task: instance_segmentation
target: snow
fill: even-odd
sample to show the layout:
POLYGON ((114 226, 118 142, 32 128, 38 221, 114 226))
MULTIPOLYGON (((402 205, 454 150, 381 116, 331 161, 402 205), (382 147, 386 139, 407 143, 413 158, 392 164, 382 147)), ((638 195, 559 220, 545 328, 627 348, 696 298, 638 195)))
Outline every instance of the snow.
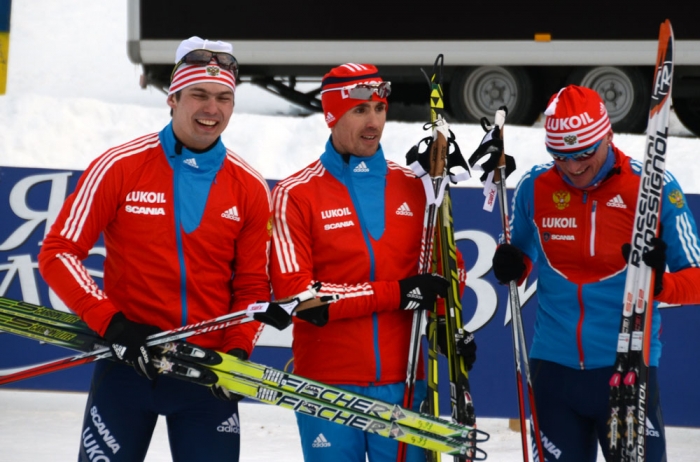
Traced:
MULTIPOLYGON (((1 390, 0 395, 0 460, 11 462, 26 462, 40 460, 65 461, 76 460, 86 393, 53 393, 1 390)), ((271 406, 242 402, 239 409, 242 425, 240 461, 253 462, 302 462, 303 458, 297 435, 296 421, 292 412, 271 406)), ((490 440, 481 446, 487 453, 487 462, 510 462, 522 459, 519 433, 510 429, 508 419, 479 418, 478 426, 490 434, 490 440)), ((700 429, 667 427, 668 460, 674 462, 696 462, 700 429)), ((172 460, 169 451, 165 424, 162 417, 158 424, 145 462, 164 462, 172 460)))
MULTIPOLYGON (((13 3, 7 94, 0 97, 0 166, 83 170, 94 157, 111 147, 144 134, 160 130, 170 119, 164 95, 155 89, 142 90, 138 85, 140 68, 129 62, 126 53, 126 2, 82 0, 27 0, 13 3)), ((318 158, 329 133, 321 115, 305 111, 245 82, 237 91, 235 111, 223 142, 246 159, 268 179, 281 179, 318 158)), ((0 460, 18 462, 41 460, 76 460, 85 393, 54 393, 1 389, 0 394, 0 460)), ((246 402, 240 406, 243 429, 241 461, 302 461, 293 412, 246 402)), ((687 193, 700 193, 698 153, 700 141, 672 117, 668 169, 675 174, 687 193)), ((533 164, 549 161, 544 149, 541 123, 531 127, 506 127, 506 150, 517 159, 518 169, 508 181, 511 185, 533 164)), ((479 418, 479 427, 491 434, 491 440, 482 446, 491 462, 512 461, 521 458, 519 434, 509 429, 507 420, 479 418)), ((382 142, 387 157, 403 165, 407 148, 426 135, 420 122, 387 122, 382 142)), ((668 428, 669 461, 688 462, 699 459, 695 453, 700 447, 700 429, 668 428)), ((452 129, 465 154, 475 148, 484 133, 478 125, 452 124, 452 129)), ((146 461, 150 462, 171 460, 163 421, 159 423, 146 461)), ((614 143, 624 151, 641 160, 646 138, 639 135, 615 134, 614 143)), ((469 180, 470 186, 481 187, 477 180, 469 180)))

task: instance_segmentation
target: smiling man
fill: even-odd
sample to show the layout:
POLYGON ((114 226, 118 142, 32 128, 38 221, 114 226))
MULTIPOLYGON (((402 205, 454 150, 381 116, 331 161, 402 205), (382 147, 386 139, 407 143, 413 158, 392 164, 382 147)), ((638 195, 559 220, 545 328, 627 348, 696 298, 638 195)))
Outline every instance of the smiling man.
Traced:
MULTIPOLYGON (((89 165, 63 207, 42 246, 38 261, 41 274, 60 298, 109 343, 117 360, 97 362, 84 416, 79 461, 97 460, 97 454, 113 462, 143 461, 159 414, 166 417, 173 461, 238 461, 240 441, 239 397, 217 387, 209 388, 158 374, 145 344, 147 335, 243 310, 253 302, 270 299, 268 271, 271 211, 270 194, 265 180, 236 154, 225 147, 220 137, 232 116, 238 66, 230 44, 193 37, 179 44, 167 100, 173 120, 161 130, 108 150, 89 165), (105 241, 104 288, 99 288, 82 263, 102 232, 105 241)), ((261 324, 253 322, 193 337, 192 343, 248 358, 261 324)))
MULTIPOLYGON (((515 191, 511 219, 511 244, 500 244, 493 259, 494 274, 500 282, 523 281, 531 268, 536 265, 538 301, 533 342, 530 352, 534 394, 542 439, 548 441, 546 459, 562 462, 590 462, 596 460, 599 442, 606 460, 610 460, 608 434, 610 381, 613 376, 626 275, 625 244, 631 241, 642 164, 626 155, 612 143, 613 135, 605 104, 596 91, 571 84, 553 95, 545 112, 545 147, 554 162, 534 167, 524 174, 515 191)), ((646 460, 656 462, 666 461, 664 430, 657 375, 661 349, 661 318, 657 303, 684 304, 700 302, 700 244, 694 219, 679 185, 671 173, 666 172, 663 182, 660 236, 650 239, 651 249, 641 257, 655 272, 651 333, 650 364, 646 429, 646 460)))

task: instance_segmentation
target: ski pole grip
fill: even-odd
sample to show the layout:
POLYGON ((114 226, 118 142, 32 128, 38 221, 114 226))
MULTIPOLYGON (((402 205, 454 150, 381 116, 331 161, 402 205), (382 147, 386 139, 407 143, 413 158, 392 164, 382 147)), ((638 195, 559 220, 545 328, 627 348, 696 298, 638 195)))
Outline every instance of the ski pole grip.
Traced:
MULTIPOLYGON (((503 140, 503 133, 507 110, 505 106, 503 106, 496 111, 494 121, 494 125, 499 128, 499 139, 503 140)), ((494 183, 498 183, 502 180, 502 175, 505 171, 506 164, 505 151, 505 147, 501 152, 497 166, 495 170, 493 179, 494 183)))
POLYGON ((430 170, 429 175, 433 178, 443 176, 447 165, 447 157, 448 143, 445 131, 446 121, 439 115, 434 124, 434 134, 435 138, 431 146, 429 155, 430 165, 430 170))

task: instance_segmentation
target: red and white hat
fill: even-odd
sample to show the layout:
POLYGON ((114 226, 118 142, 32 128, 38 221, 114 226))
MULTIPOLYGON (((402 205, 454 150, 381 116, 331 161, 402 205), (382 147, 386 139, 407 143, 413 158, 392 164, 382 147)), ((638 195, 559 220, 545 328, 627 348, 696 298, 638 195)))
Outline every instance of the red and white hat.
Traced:
MULTIPOLYGON (((334 68, 323 77, 321 91, 322 106, 326 122, 329 127, 333 127, 336 123, 347 111, 356 106, 363 103, 365 100, 351 98, 346 92, 340 91, 326 91, 333 89, 339 89, 351 86, 357 84, 377 84, 383 82, 378 70, 374 65, 366 64, 346 63, 334 68)), ((381 101, 387 104, 387 97, 381 98, 374 92, 371 96, 371 101, 381 101)))
POLYGON ((603 101, 596 91, 588 88, 575 85, 569 85, 561 90, 550 99, 548 106, 544 113, 546 117, 545 122, 546 137, 545 142, 548 152, 567 154, 575 154, 588 150, 611 130, 611 124, 603 101))
MULTIPOLYGON (((226 86, 235 92, 235 77, 231 71, 221 68, 214 58, 208 65, 204 66, 182 64, 174 72, 169 89, 168 96, 191 85, 205 82, 218 83, 226 86)), ((202 49, 217 52, 222 52, 232 54, 234 48, 231 44, 220 41, 209 41, 196 36, 190 38, 181 42, 177 49, 175 62, 177 66, 185 55, 192 51, 202 49)))

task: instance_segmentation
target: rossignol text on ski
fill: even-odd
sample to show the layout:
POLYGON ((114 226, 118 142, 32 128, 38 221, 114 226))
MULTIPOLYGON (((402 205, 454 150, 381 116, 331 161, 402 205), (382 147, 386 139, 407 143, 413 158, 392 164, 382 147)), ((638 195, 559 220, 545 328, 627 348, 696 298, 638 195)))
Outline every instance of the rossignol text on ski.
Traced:
POLYGON ((610 381, 610 414, 608 422, 609 451, 613 462, 646 461, 646 430, 647 388, 651 331, 651 318, 653 307, 653 269, 642 262, 642 255, 652 247, 651 239, 657 237, 659 233, 661 199, 664 181, 673 72, 674 42, 670 21, 666 20, 660 27, 657 58, 652 92, 646 143, 631 240, 623 299, 623 309, 617 345, 617 352, 613 375, 610 381))

